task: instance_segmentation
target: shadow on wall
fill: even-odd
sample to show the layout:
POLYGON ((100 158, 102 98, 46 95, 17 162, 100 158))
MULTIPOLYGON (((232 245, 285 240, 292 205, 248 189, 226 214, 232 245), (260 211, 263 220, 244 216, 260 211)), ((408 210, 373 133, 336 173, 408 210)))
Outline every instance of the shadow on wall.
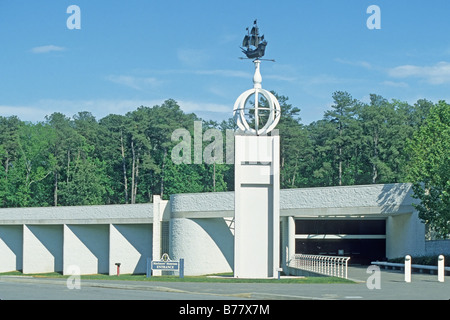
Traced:
MULTIPOLYGON (((3 272, 8 271, 22 270, 23 266, 23 225, 9 226, 0 226, 0 246, 2 241, 6 247, 8 252, 8 257, 2 256, 0 259, 2 263, 2 268, 7 268, 1 271, 3 272)), ((7 253, 3 252, 5 256, 7 253)))
POLYGON ((395 213, 399 212, 400 207, 404 207, 409 213, 413 207, 414 200, 412 196, 413 195, 412 186, 411 184, 384 184, 382 189, 377 199, 377 203, 380 205, 382 213, 395 213))
MULTIPOLYGON (((87 248, 97 260, 97 273, 109 273, 109 259, 108 255, 109 251, 109 225, 67 225, 67 226, 79 240, 85 248, 87 248)), ((70 254, 71 250, 67 250, 66 254, 70 254)), ((83 266, 81 265, 81 269, 83 270, 83 266)))
POLYGON ((63 225, 43 225, 45 226, 37 225, 28 225, 27 227, 32 234, 39 240, 42 245, 46 248, 53 258, 54 262, 53 268, 54 272, 63 272, 63 225))
POLYGON ((225 219, 221 218, 217 218, 215 219, 193 219, 209 236, 215 243, 222 253, 231 269, 233 269, 234 265, 234 236, 231 230, 230 226, 225 219))
POLYGON ((116 229, 122 236, 127 242, 129 246, 127 251, 134 250, 134 256, 130 257, 129 252, 128 253, 126 262, 121 260, 123 258, 119 258, 120 262, 129 264, 134 265, 134 269, 129 271, 134 274, 143 274, 146 272, 147 260, 148 257, 152 257, 152 225, 150 224, 137 225, 131 224, 133 225, 113 225, 116 229))

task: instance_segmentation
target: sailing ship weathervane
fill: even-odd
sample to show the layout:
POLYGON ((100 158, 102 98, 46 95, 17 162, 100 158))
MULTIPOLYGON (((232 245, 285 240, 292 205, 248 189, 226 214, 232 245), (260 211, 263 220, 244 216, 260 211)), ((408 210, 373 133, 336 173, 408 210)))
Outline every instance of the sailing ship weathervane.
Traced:
MULTIPOLYGON (((247 32, 247 35, 245 35, 242 44, 241 51, 246 55, 247 59, 255 59, 271 61, 276 61, 271 59, 261 59, 265 54, 265 50, 268 42, 264 39, 264 35, 259 35, 259 29, 257 25, 257 20, 254 20, 253 26, 250 31, 249 28, 246 28, 247 32)), ((244 57, 239 59, 245 59, 244 57)))
POLYGON ((262 88, 262 77, 260 71, 261 60, 270 61, 276 60, 260 59, 264 56, 267 43, 264 39, 264 36, 259 36, 259 30, 257 26, 257 22, 255 19, 253 27, 248 33, 244 38, 243 45, 246 49, 240 47, 247 58, 239 58, 242 59, 252 59, 255 66, 255 72, 253 78, 253 88, 246 91, 239 96, 235 103, 233 111, 233 115, 240 130, 248 134, 258 135, 265 135, 272 131, 276 126, 280 119, 281 113, 281 109, 277 98, 270 92, 262 88), (252 97, 254 103, 249 103, 252 97))

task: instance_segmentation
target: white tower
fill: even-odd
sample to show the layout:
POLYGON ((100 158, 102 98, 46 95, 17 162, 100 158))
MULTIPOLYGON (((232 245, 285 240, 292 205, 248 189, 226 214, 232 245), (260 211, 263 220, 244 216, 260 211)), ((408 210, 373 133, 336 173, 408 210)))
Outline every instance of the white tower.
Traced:
POLYGON ((268 278, 277 277, 280 263, 280 195, 279 163, 280 155, 280 137, 276 134, 267 135, 276 127, 281 115, 280 106, 275 96, 261 87, 260 59, 254 60, 255 70, 253 81, 254 87, 241 94, 234 105, 234 115, 240 130, 235 134, 235 213, 234 276, 241 278, 268 278))

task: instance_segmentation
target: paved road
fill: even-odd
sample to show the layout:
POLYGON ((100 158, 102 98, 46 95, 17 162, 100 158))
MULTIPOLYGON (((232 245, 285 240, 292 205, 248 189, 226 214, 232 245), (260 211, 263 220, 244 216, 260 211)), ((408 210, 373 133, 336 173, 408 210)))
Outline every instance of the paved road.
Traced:
POLYGON ((82 280, 80 289, 68 289, 64 279, 49 279, 25 277, 0 276, 0 299, 7 300, 110 300, 242 300, 250 299, 255 300, 273 299, 284 300, 296 299, 309 300, 436 300, 450 300, 450 276, 446 276, 444 284, 437 281, 437 275, 421 274, 412 274, 412 283, 405 283, 403 274, 399 271, 387 271, 381 270, 379 288, 368 289, 367 281, 370 276, 369 284, 377 285, 373 273, 367 273, 366 267, 349 267, 349 278, 357 282, 352 284, 285 284, 263 283, 203 283, 173 282, 112 281, 82 280))

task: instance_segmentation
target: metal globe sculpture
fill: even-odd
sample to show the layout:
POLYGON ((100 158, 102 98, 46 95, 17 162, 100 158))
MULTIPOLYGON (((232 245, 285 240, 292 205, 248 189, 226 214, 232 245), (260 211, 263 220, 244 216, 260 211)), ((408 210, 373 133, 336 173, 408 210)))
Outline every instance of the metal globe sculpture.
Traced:
POLYGON ((265 49, 268 42, 264 40, 264 36, 259 36, 259 30, 255 19, 254 25, 250 32, 244 37, 243 45, 247 49, 241 48, 249 60, 254 58, 255 71, 253 79, 253 88, 246 91, 239 96, 234 105, 233 114, 238 127, 246 134, 265 135, 272 131, 279 122, 281 115, 281 109, 278 101, 272 93, 262 88, 262 77, 260 71, 260 63, 265 53, 265 49))

